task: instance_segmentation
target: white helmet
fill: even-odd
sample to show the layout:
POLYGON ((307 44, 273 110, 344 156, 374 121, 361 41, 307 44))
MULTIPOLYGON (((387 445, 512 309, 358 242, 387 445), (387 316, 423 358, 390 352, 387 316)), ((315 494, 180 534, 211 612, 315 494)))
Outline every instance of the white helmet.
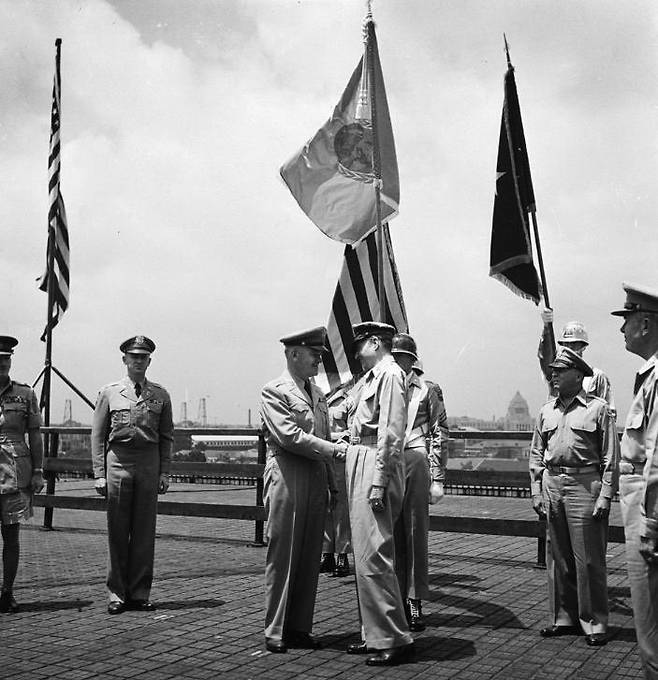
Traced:
POLYGON ((575 321, 571 321, 565 325, 561 332, 560 336, 557 341, 560 345, 576 342, 580 342, 589 345, 588 335, 584 326, 581 322, 575 321))

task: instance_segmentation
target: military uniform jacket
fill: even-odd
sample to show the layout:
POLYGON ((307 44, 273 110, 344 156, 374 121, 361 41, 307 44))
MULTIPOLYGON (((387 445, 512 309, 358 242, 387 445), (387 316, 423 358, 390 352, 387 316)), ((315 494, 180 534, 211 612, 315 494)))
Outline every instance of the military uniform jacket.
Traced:
POLYGON ((105 477, 105 450, 113 445, 133 448, 137 450, 154 444, 158 444, 160 459, 160 474, 168 474, 169 470, 173 440, 173 423, 171 399, 168 393, 161 385, 145 380, 140 397, 136 397, 133 381, 126 377, 120 381, 104 386, 99 393, 93 417, 91 438, 92 458, 95 478, 105 477))
POLYGON ((36 396, 33 390, 26 384, 18 383, 11 380, 0 393, 0 494, 11 493, 30 486, 33 469, 42 466, 42 460, 34 460, 25 438, 28 431, 39 429, 42 423, 36 396))
POLYGON ((301 386, 286 369, 280 377, 267 383, 262 389, 261 398, 261 415, 269 456, 275 456, 284 451, 310 459, 324 462, 333 458, 335 447, 330 441, 330 430, 327 403, 323 393, 317 386, 311 383, 311 397, 301 386))
POLYGON ((447 418, 440 387, 434 383, 430 383, 412 371, 408 376, 408 404, 407 425, 404 448, 423 448, 427 453, 429 461, 431 479, 435 482, 443 482, 445 478, 445 467, 447 456, 449 433, 447 422, 447 418))
POLYGON ((394 461, 401 459, 407 420, 407 405, 406 382, 404 372, 390 355, 385 357, 363 376, 360 394, 350 429, 351 441, 356 444, 365 443, 376 447, 377 451, 372 485, 387 487, 394 461))
POLYGON ((658 443, 658 377, 657 373, 658 355, 654 355, 642 366, 636 377, 634 398, 629 409, 621 444, 621 458, 635 466, 637 472, 643 474, 646 485, 642 510, 642 525, 639 535, 654 538, 658 537, 658 458, 655 454, 658 443))
POLYGON ((619 445, 614 420, 604 399, 587 395, 583 389, 566 406, 559 397, 550 399, 542 408, 537 419, 531 449, 529 461, 532 495, 541 493, 543 475, 545 468, 552 466, 575 467, 597 466, 602 475, 602 486, 599 497, 610 499, 615 495, 618 483, 619 445))

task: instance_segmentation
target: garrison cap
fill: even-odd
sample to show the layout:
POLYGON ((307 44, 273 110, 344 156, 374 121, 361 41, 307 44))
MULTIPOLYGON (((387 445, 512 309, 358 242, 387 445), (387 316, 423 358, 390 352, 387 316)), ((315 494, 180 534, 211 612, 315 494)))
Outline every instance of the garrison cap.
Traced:
POLYGON ((312 329, 295 333, 280 339, 280 342, 286 347, 304 346, 319 351, 325 351, 329 348, 326 345, 327 330, 323 325, 312 329))
POLYGON ((360 342, 374 336, 388 337, 392 339, 396 332, 395 327, 389 324, 379 322, 370 321, 352 325, 353 338, 353 348, 360 342))
POLYGON ((558 352, 553 362, 548 365, 553 368, 575 368, 580 371, 586 376, 592 376, 593 372, 592 368, 575 352, 567 347, 561 347, 558 352))
POLYGON ((18 344, 18 340, 11 336, 0 336, 0 355, 8 356, 13 354, 13 348, 18 344))
POLYGON ((408 333, 398 333, 393 337, 392 344, 392 354, 400 353, 407 354, 413 357, 417 361, 418 359, 416 342, 408 333))
POLYGON ((658 291, 650 289, 645 286, 641 286, 624 282, 622 285, 626 293, 626 300, 623 309, 611 312, 612 315, 619 316, 626 316, 634 312, 639 312, 658 313, 658 291))
POLYGON ((123 353, 150 354, 155 350, 156 344, 149 338, 142 335, 138 335, 125 340, 120 346, 120 351, 123 353))

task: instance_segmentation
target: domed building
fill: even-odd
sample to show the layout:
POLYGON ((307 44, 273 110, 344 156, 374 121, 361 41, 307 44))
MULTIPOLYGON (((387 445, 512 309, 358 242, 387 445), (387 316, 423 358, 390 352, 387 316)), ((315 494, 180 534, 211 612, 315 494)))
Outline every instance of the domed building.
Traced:
POLYGON ((504 423, 504 429, 514 431, 532 431, 534 424, 534 419, 530 413, 528 403, 522 396, 518 390, 509 404, 506 416, 502 419, 504 423))

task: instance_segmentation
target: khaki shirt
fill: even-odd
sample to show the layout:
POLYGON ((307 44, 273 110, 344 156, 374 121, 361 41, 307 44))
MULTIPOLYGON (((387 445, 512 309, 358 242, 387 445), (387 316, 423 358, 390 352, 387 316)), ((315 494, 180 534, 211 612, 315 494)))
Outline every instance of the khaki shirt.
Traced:
POLYGON ((320 388, 311 383, 311 397, 306 392, 302 382, 297 380, 286 370, 280 377, 267 383, 263 388, 261 394, 260 413, 269 456, 275 456, 284 451, 310 459, 325 462, 333 458, 335 447, 330 440, 329 418, 326 400, 320 388))
POLYGON ((96 478, 105 477, 105 451, 113 445, 138 449, 158 443, 160 458, 160 474, 169 474, 171 455, 173 443, 173 423, 171 399, 167 391, 161 385, 145 380, 141 395, 137 398, 133 382, 126 377, 120 381, 104 386, 99 393, 92 422, 91 445, 94 474, 96 478))
POLYGON ((356 443, 361 442, 373 442, 368 444, 376 447, 377 451, 372 485, 386 487, 390 478, 393 462, 401 459, 407 419, 407 399, 405 374, 391 355, 387 355, 374 367, 363 376, 360 394, 350 429, 351 440, 356 443))
POLYGON ((658 363, 658 355, 653 355, 641 368, 636 377, 635 392, 627 417, 624 431, 621 442, 621 456, 623 460, 634 464, 638 472, 643 473, 646 486, 642 510, 643 525, 639 535, 654 538, 658 538, 658 456, 654 455, 656 449, 658 436, 658 405, 657 401, 658 379, 656 367, 658 363))
POLYGON ((532 495, 541 493, 542 477, 546 466, 584 467, 590 465, 597 465, 602 475, 602 485, 600 497, 610 499, 614 496, 618 483, 619 445, 614 421, 606 402, 602 399, 586 395, 583 389, 566 406, 559 397, 550 399, 541 409, 536 422, 529 461, 532 495))
POLYGON ((428 382, 412 371, 408 376, 408 414, 407 431, 405 439, 405 448, 423 448, 427 453, 430 466, 430 474, 433 482, 445 482, 445 470, 447 457, 449 434, 446 413, 441 390, 437 384, 428 382))
POLYGON ((33 470, 42 466, 42 451, 32 452, 26 441, 26 435, 32 430, 38 430, 42 424, 36 395, 29 385, 15 382, 11 380, 0 393, 0 494, 11 493, 30 486, 33 470))

